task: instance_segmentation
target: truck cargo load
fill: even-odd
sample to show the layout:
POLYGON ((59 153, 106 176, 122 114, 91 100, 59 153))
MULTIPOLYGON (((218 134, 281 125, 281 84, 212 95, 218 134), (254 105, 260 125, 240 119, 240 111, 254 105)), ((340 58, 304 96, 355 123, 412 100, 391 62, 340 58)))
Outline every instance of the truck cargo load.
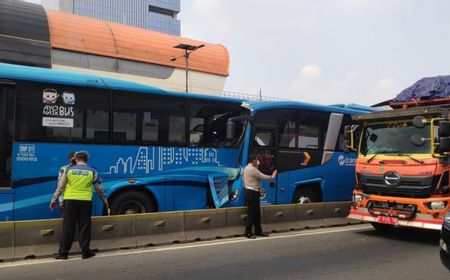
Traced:
POLYGON ((410 107, 431 105, 438 104, 450 104, 450 76, 436 76, 434 77, 426 77, 421 79, 409 87, 400 92, 390 103, 390 106, 395 109, 398 108, 405 108, 410 107))

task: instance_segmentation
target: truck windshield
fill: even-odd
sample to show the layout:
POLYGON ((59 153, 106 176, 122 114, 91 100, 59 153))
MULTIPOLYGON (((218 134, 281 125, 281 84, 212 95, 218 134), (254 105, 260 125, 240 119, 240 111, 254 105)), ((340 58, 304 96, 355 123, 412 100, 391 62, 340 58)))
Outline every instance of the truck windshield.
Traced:
POLYGON ((364 155, 385 154, 427 154, 431 152, 431 148, 430 141, 426 141, 422 146, 417 146, 412 143, 411 138, 414 135, 419 135, 423 138, 430 138, 430 127, 426 126, 423 128, 414 127, 411 122, 395 123, 376 125, 369 125, 364 128, 362 135, 360 150, 360 153, 364 155))

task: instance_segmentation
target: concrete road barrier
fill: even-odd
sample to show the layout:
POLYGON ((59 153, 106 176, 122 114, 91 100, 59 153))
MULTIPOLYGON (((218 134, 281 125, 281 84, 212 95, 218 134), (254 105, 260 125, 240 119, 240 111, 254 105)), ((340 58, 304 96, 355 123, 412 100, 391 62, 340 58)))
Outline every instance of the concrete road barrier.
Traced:
POLYGON ((299 223, 298 228, 299 229, 311 228, 315 228, 324 226, 325 210, 325 203, 308 203, 306 204, 299 204, 295 205, 296 216, 299 223))
POLYGON ((15 223, 13 222, 2 222, 4 223, 0 223, 0 259, 13 259, 14 257, 14 229, 15 223))
POLYGON ((135 221, 136 215, 123 215, 121 216, 116 216, 94 217, 92 219, 91 240, 92 238, 91 247, 99 250, 123 248, 135 248, 137 244, 135 236, 135 221))
POLYGON ((198 210, 192 211, 188 211, 184 212, 184 228, 185 236, 187 241, 198 240, 213 239, 219 237, 223 237, 226 229, 226 208, 220 209, 198 210))
POLYGON ((299 228, 299 221, 296 216, 295 205, 274 205, 276 206, 262 207, 262 222, 264 225, 263 230, 269 232, 285 231, 299 228))
POLYGON ((135 220, 135 234, 137 246, 146 246, 176 242, 182 242, 186 240, 184 229, 184 212, 165 212, 163 213, 151 213, 139 215, 136 215, 135 220))
POLYGON ((227 236, 239 236, 244 234, 245 227, 247 219, 247 208, 245 207, 236 207, 234 208, 226 208, 226 227, 225 231, 227 236))
POLYGON ((349 219, 346 218, 350 212, 350 208, 351 202, 335 202, 331 203, 326 203, 324 208, 325 214, 325 225, 328 226, 342 225, 346 225, 351 223, 349 219))
MULTIPOLYGON (((188 211, 139 214, 135 215, 94 217, 92 223, 92 240, 91 247, 100 250, 131 248, 179 242, 210 239, 242 235, 244 231, 247 217, 247 208, 242 206, 237 208, 228 208, 188 211)), ((62 223, 60 218, 50 220, 5 222, 0 222, 0 260, 22 259, 33 256, 49 256, 57 252, 62 233, 62 223)), ((280 231, 295 230, 307 228, 348 224, 349 220, 345 218, 349 211, 350 205, 349 201, 340 203, 319 203, 266 206, 262 207, 262 214, 263 230, 268 231, 280 231)), ((75 239, 72 252, 79 252, 79 247, 75 239)))
POLYGON ((51 220, 19 221, 14 223, 14 258, 21 258, 51 255, 58 251, 58 245, 62 235, 62 226, 61 219, 53 219, 51 220))

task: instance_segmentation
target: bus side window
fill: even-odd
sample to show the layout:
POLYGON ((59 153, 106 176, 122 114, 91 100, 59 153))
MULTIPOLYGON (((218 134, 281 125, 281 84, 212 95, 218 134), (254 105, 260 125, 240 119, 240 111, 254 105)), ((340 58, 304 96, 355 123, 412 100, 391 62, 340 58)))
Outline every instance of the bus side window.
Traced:
POLYGON ((241 137, 243 130, 243 123, 235 122, 235 139, 227 139, 226 132, 226 127, 228 119, 232 117, 239 116, 242 112, 241 104, 220 102, 209 100, 199 100, 192 98, 189 102, 189 146, 223 147, 232 146, 241 137))
POLYGON ((78 143, 110 143, 110 129, 109 125, 110 105, 110 95, 108 90, 73 86, 50 84, 28 83, 22 83, 17 85, 16 128, 16 139, 20 141, 44 141, 78 143), (50 97, 44 95, 51 93, 50 97))

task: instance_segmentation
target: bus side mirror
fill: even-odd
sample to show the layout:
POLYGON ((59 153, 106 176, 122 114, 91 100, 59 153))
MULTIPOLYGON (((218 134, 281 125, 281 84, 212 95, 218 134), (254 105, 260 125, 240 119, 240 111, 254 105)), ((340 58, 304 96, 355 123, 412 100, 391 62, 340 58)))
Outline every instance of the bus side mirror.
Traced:
POLYGON ((421 128, 425 127, 427 121, 426 118, 420 115, 415 117, 414 117, 412 121, 413 125, 417 128, 421 128))
POLYGON ((440 121, 439 124, 438 136, 441 137, 450 137, 450 122, 448 121, 440 121))
POLYGON ((448 137, 440 137, 439 140, 439 152, 443 154, 443 153, 447 153, 450 152, 450 138, 448 137))
POLYGON ((229 140, 233 140, 235 137, 235 126, 236 126, 234 122, 229 120, 226 124, 226 139, 229 140))

